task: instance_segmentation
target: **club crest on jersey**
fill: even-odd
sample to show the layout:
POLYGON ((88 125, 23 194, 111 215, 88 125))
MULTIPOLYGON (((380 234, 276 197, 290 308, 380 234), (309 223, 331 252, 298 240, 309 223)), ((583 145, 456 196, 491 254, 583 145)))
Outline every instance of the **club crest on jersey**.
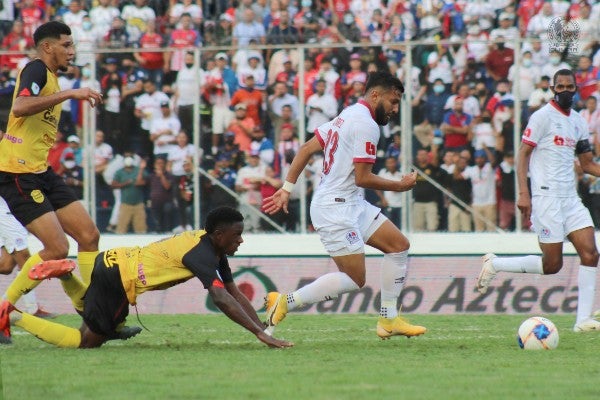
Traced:
POLYGON ((349 231, 346 235, 346 240, 347 240, 349 244, 353 244, 359 241, 359 237, 357 233, 354 231, 349 231))
POLYGON ((333 125, 336 127, 341 128, 342 124, 343 126, 344 120, 342 118, 338 117, 334 120, 333 125))

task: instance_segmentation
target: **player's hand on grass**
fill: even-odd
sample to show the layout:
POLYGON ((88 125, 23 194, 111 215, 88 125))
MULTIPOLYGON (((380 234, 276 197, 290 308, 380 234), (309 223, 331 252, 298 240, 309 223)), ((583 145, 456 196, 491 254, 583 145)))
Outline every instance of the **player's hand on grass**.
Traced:
POLYGON ((283 209, 286 214, 288 213, 288 205, 290 193, 283 189, 279 189, 278 191, 271 196, 264 199, 263 205, 265 213, 270 214, 274 214, 280 210, 283 209))
POLYGON ((270 336, 266 333, 261 331, 256 335, 259 340, 264 343, 268 346, 272 348, 282 348, 293 347, 294 345, 293 343, 288 341, 277 339, 271 336, 270 336))
POLYGON ((417 173, 418 172, 414 171, 406 175, 404 175, 400 181, 400 187, 399 192, 407 191, 411 189, 416 185, 417 173))

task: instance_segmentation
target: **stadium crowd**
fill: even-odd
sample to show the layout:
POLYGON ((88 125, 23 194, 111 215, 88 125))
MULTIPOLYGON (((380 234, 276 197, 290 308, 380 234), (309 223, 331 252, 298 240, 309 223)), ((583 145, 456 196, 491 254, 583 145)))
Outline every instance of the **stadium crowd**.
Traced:
MULTIPOLYGON (((514 143, 515 118, 525 127, 529 115, 554 98, 550 89, 554 73, 563 68, 574 69, 579 87, 575 108, 587 119, 596 154, 600 157, 600 2, 579 1, 503 0, 444 1, 438 0, 216 0, 212 1, 104 0, 0 0, 0 25, 1 49, 12 53, 0 55, 0 129, 5 130, 18 70, 30 60, 33 30, 50 19, 62 20, 72 28, 77 54, 72 67, 58 78, 62 89, 88 87, 102 91, 105 102, 98 110, 94 152, 98 208, 107 211, 107 221, 99 229, 118 232, 180 231, 191 226, 194 199, 200 198, 203 212, 217 205, 237 205, 246 219, 247 231, 258 232, 273 229, 250 208, 260 209, 262 200, 278 190, 303 136, 310 138, 314 129, 360 98, 369 72, 386 69, 396 74, 412 91, 413 164, 422 172, 413 193, 412 229, 416 231, 478 231, 515 228, 514 143), (201 165, 221 184, 202 178, 200 197, 193 191, 194 154, 200 155, 201 165), (438 44, 413 46, 411 68, 406 67, 405 40, 434 39, 438 44), (200 96, 200 143, 193 143, 194 104, 200 96), (316 44, 306 48, 303 77, 299 73, 299 50, 277 45, 316 44), (220 46, 230 51, 202 51, 199 66, 190 48, 220 46), (300 107, 304 107, 306 133, 298 134, 300 107), (526 40, 515 55, 515 38, 526 40), (300 80, 304 88, 304 105, 299 102, 300 80), (450 195, 442 195, 438 186, 445 187, 450 195), (515 115, 515 101, 519 102, 520 115, 515 115), (439 39, 457 40, 447 45, 439 39)), ((82 103, 68 100, 62 107, 58 139, 50 153, 50 164, 83 197, 82 103)), ((377 168, 385 177, 400 177, 401 127, 397 121, 382 129, 377 168)), ((580 193, 600 229, 600 181, 580 173, 580 193)), ((387 193, 366 193, 396 223, 400 224, 401 195, 387 193)), ((289 213, 272 217, 288 231, 299 231, 300 193, 293 192, 289 213)), ((308 195, 318 185, 323 159, 317 156, 310 162, 308 195)))

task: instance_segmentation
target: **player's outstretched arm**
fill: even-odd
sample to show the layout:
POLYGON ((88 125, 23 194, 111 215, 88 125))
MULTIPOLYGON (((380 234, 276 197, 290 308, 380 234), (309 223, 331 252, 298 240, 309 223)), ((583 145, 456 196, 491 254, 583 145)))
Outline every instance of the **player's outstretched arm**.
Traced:
MULTIPOLYGON (((312 155, 317 152, 322 150, 321 144, 316 137, 314 137, 303 144, 294 158, 287 175, 285 181, 294 184, 296 183, 298 178, 308 163, 312 155)), ((264 209, 267 214, 273 214, 283 209, 285 213, 288 213, 288 205, 290 192, 286 188, 286 184, 272 196, 264 199, 264 209)))
POLYGON ((92 107, 101 103, 102 103, 102 94, 90 88, 80 88, 78 89, 72 89, 59 92, 45 96, 17 96, 13 104, 12 109, 13 114, 17 117, 22 117, 31 116, 70 99, 81 100, 87 100, 92 107))
POLYGON ((229 293, 238 303, 246 313, 255 323, 264 328, 265 327, 263 323, 258 316, 255 309, 252 306, 250 302, 244 294, 240 291, 238 287, 233 281, 229 283, 225 283, 225 288, 229 293))
POLYGON ((242 308, 238 302, 232 297, 226 289, 213 286, 208 288, 209 294, 218 308, 233 321, 250 331, 262 342, 270 347, 279 348, 292 347, 293 343, 286 341, 280 340, 270 336, 264 332, 262 324, 258 324, 251 319, 242 308))

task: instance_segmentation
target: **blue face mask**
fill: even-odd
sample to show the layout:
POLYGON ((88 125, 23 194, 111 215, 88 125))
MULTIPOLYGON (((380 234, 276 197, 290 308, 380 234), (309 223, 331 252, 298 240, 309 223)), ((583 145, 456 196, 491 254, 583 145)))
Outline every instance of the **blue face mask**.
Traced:
POLYGON ((443 93, 445 89, 443 85, 434 85, 433 87, 433 91, 438 94, 439 94, 443 93))

